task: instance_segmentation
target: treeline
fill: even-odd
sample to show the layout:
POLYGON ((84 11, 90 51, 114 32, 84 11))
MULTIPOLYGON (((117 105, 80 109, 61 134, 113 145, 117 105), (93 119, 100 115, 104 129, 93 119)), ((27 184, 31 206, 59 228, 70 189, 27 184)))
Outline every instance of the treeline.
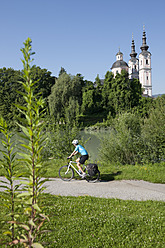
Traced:
MULTIPOLYGON (((46 69, 42 69, 36 66, 32 66, 31 71, 31 77, 34 82, 37 82, 35 91, 45 99, 46 108, 48 117, 58 121, 66 121, 66 119, 77 120, 81 123, 84 122, 84 126, 87 123, 86 120, 90 120, 88 124, 93 124, 98 121, 102 122, 104 118, 105 121, 111 117, 113 118, 118 114, 124 111, 131 111, 139 113, 143 117, 148 115, 148 111, 153 103, 153 99, 144 97, 142 95, 142 90, 140 82, 137 79, 129 80, 127 72, 123 71, 114 78, 112 72, 107 72, 103 81, 97 76, 94 82, 84 80, 82 75, 80 74, 73 76, 67 73, 62 67, 57 78, 51 75, 52 73, 46 69)), ((2 68, 0 71, 0 113, 11 126, 15 126, 15 121, 20 114, 17 109, 16 104, 24 105, 24 100, 19 93, 21 90, 21 86, 19 82, 22 78, 23 72, 21 71, 10 68, 2 68)))
MULTIPOLYGON (((131 111, 138 112, 142 117, 148 115, 148 111, 153 102, 153 99, 148 97, 146 98, 142 96, 142 90, 140 82, 136 79, 130 80, 126 71, 123 71, 114 78, 112 72, 108 71, 105 76, 104 80, 101 80, 98 75, 94 82, 83 80, 83 77, 79 74, 72 76, 63 71, 57 79, 55 85, 53 85, 50 96, 48 98, 50 115, 56 119, 66 118, 66 114, 71 119, 76 118, 83 121, 95 119, 91 117, 98 117, 98 120, 102 121, 110 117, 114 118, 118 114, 124 111, 131 111)), ((88 123, 92 125, 92 121, 88 123)))
MULTIPOLYGON (((24 80, 23 75, 24 75, 23 71, 17 70, 15 70, 11 68, 3 68, 1 69, 0 70, 0 114, 7 122, 10 127, 16 127, 16 122, 20 114, 16 105, 19 104, 23 106, 25 103, 25 101, 21 93, 23 91, 22 86, 20 82, 24 80)), ((47 69, 40 69, 42 68, 36 66, 32 66, 30 74, 31 78, 33 82, 36 82, 35 92, 33 93, 38 93, 38 95, 42 95, 42 96, 45 100, 47 108, 48 108, 48 97, 51 93, 51 88, 55 83, 55 77, 51 76, 51 72, 47 71, 47 69)))
MULTIPOLYGON (((45 128, 48 138, 48 142, 43 151, 44 158, 53 157, 63 158, 73 150, 71 142, 74 138, 81 138, 79 131, 86 126, 96 129, 101 127, 110 129, 102 141, 100 155, 102 161, 114 163, 127 164, 131 164, 151 162, 152 163, 165 161, 165 95, 157 98, 145 97, 141 94, 143 90, 140 83, 137 79, 130 80, 126 71, 123 71, 114 78, 112 72, 108 71, 102 81, 97 75, 95 82, 84 80, 83 76, 79 74, 73 76, 67 73, 62 67, 57 78, 52 76, 50 71, 33 65, 30 70, 30 75, 32 82, 36 82, 34 91, 35 97, 41 97, 45 99, 45 111, 44 116, 45 128)), ((1 68, 0 71, 0 114, 12 129, 19 126, 15 123, 22 118, 21 113, 17 108, 18 105, 24 106, 25 100, 23 97, 23 90, 19 81, 24 81, 23 72, 12 69, 1 68)))

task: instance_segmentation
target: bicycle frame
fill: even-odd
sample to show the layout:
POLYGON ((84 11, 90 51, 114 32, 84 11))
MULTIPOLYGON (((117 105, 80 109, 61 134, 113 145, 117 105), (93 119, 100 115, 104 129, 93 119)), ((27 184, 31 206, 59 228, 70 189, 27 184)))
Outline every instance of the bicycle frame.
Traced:
MULTIPOLYGON (((67 174, 70 166, 73 170, 75 170, 78 175, 81 176, 80 172, 76 169, 72 163, 73 163, 77 164, 78 163, 74 161, 70 161, 68 165, 68 169, 65 174, 67 174)), ((85 166, 84 164, 83 166, 85 166)))
POLYGON ((85 164, 81 164, 81 166, 83 166, 82 170, 86 173, 85 176, 85 178, 81 172, 79 172, 79 168, 75 168, 77 167, 73 165, 78 163, 74 161, 69 161, 67 165, 62 166, 59 170, 59 177, 64 181, 71 181, 69 180, 73 179, 74 175, 74 171, 78 174, 80 178, 82 178, 89 182, 97 182, 99 179, 100 175, 100 171, 98 169, 97 171, 94 176, 93 176, 89 174, 88 175, 87 166, 85 164))

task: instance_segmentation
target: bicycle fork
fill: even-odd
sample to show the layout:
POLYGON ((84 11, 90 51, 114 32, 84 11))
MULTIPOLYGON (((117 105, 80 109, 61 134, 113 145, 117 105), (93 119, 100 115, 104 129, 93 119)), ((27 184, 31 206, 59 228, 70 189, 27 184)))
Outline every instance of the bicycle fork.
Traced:
POLYGON ((70 167, 70 163, 67 168, 67 172, 66 170, 65 175, 68 173, 70 167))

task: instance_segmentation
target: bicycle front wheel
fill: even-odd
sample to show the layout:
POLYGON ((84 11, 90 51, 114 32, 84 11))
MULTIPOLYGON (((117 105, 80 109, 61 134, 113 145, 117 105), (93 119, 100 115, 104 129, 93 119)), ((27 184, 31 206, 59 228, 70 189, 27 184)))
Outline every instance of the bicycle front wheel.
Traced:
POLYGON ((98 181, 100 177, 100 171, 98 170, 96 174, 94 176, 90 176, 88 173, 87 176, 84 178, 89 182, 94 183, 98 181))
POLYGON ((59 170, 59 177, 64 181, 70 181, 74 176, 74 172, 72 168, 70 167, 67 166, 69 165, 64 165, 66 166, 62 166, 59 170))

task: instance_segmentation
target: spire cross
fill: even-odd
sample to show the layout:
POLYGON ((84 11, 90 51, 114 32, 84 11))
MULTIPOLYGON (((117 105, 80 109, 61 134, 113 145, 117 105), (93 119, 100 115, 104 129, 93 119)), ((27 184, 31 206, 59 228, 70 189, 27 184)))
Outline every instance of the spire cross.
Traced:
POLYGON ((145 25, 143 25, 143 32, 145 32, 145 25))

